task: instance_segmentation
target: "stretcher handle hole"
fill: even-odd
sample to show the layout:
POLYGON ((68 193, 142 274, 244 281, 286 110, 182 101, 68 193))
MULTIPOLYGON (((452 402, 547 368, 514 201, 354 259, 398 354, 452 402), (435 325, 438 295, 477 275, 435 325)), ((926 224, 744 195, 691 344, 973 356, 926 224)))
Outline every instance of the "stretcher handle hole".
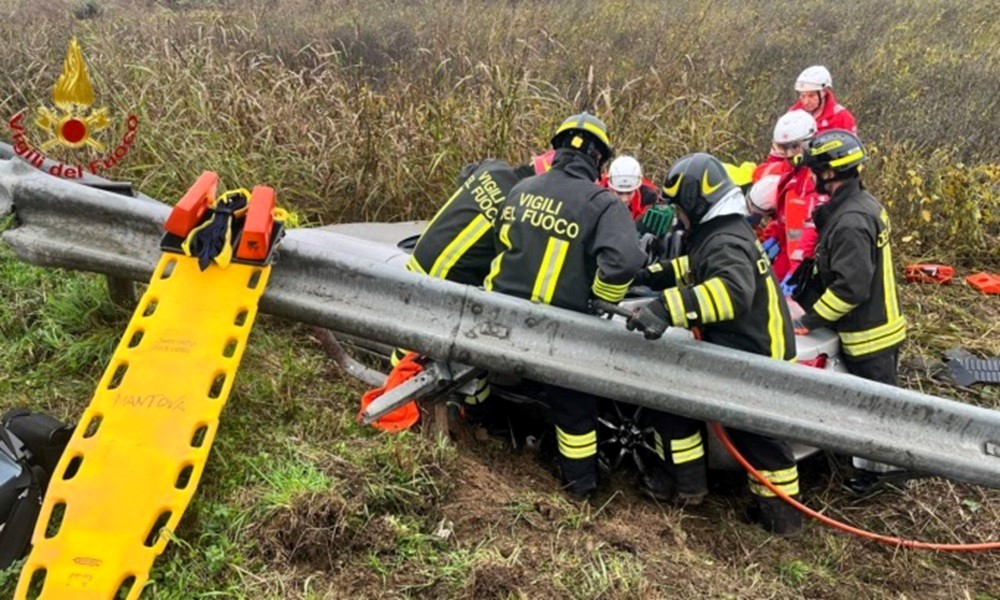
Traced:
POLYGON ((223 357, 228 358, 232 358, 235 354, 238 343, 237 339, 231 337, 226 343, 226 345, 223 350, 223 357))
POLYGON ((85 429, 82 438, 89 438, 95 435, 100 427, 103 419, 102 415, 98 414, 92 416, 85 429))
POLYGON ((157 308, 158 304, 158 299, 152 297, 146 305, 142 314, 142 316, 147 317, 153 315, 157 308))
POLYGON ((187 464, 182 467, 175 482, 175 488, 179 490, 184 490, 190 482, 193 471, 193 465, 187 464))
POLYGON ((134 332, 130 339, 128 344, 128 348, 134 348, 138 346, 142 339, 144 334, 144 330, 140 329, 134 332))
POLYGON ((169 510, 164 510, 159 515, 149 531, 145 539, 144 545, 151 548, 155 545, 160 536, 161 529, 165 527, 169 520, 173 512, 169 510))
POLYGON ((196 429, 191 439, 190 447, 196 448, 200 448, 203 444, 207 435, 208 427, 207 425, 202 425, 197 429, 196 429))
POLYGON ((160 277, 161 280, 170 278, 172 274, 177 263, 176 259, 171 259, 164 267, 160 277))
POLYGON ((123 362, 118 365, 115 370, 107 387, 108 390, 113 390, 118 388, 121 384, 128 369, 128 363, 123 362))
POLYGON ((127 599, 132 588, 136 581, 136 576, 130 574, 123 579, 114 596, 114 600, 125 600, 127 599))
POLYGON ((66 504, 65 502, 59 502, 53 506, 52 510, 49 516, 45 531, 45 536, 48 540, 54 537, 60 532, 62 522, 65 514, 66 504))
POLYGON ((238 327, 242 327, 246 323, 248 316, 249 311, 244 308, 239 310, 234 320, 234 325, 238 327))
POLYGON ((211 399, 218 399, 222 393, 227 377, 226 373, 222 372, 215 375, 207 395, 211 399))
POLYGON ((28 600, 36 600, 41 597, 46 579, 47 571, 44 567, 40 567, 32 573, 31 577, 25 597, 28 600))
POLYGON ((252 290, 256 289, 259 283, 262 273, 262 269, 255 269, 251 274, 247 285, 248 289, 252 290))
POLYGON ((62 478, 64 481, 72 479, 78 472, 83 460, 83 455, 77 455, 71 459, 65 470, 62 478))

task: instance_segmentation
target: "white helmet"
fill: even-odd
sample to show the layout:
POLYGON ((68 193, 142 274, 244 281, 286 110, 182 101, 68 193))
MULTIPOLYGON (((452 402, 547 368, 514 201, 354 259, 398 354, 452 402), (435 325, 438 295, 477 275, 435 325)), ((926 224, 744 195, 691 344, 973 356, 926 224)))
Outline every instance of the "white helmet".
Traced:
POLYGON ((624 155, 615 159, 611 164, 609 170, 609 184, 610 188, 618 192, 630 192, 640 187, 642 178, 641 166, 637 160, 630 156, 624 155))
POLYGON ((773 213, 777 203, 777 199, 778 185, 781 178, 779 175, 770 174, 765 175, 752 186, 747 196, 747 207, 751 213, 765 216, 773 213))
POLYGON ((830 72, 823 66, 811 66, 803 71, 798 77, 795 83, 795 90, 798 92, 819 91, 832 87, 832 78, 830 72))
POLYGON ((813 116, 805 110, 797 109, 788 112, 778 119, 774 129, 773 140, 774 144, 785 144, 808 141, 814 137, 817 131, 817 125, 813 116))

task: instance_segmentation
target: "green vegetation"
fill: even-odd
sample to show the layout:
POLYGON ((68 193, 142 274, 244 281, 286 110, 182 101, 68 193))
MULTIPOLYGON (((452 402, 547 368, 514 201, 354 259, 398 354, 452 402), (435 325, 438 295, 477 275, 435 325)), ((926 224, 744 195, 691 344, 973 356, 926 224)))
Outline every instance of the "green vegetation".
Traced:
MULTIPOLYGON (((490 155, 521 161, 542 148, 558 121, 584 107, 606 119, 617 149, 637 155, 653 178, 662 178, 671 160, 697 149, 738 161, 763 157, 774 121, 793 100, 792 80, 803 67, 821 62, 831 69, 839 99, 853 110, 873 154, 866 180, 891 211, 897 260, 952 261, 961 273, 1000 269, 1000 154, 995 73, 1000 72, 1000 24, 990 3, 902 0, 891 3, 771 3, 626 0, 537 3, 428 0, 252 0, 103 0, 40 2, 0 0, 0 114, 49 103, 70 36, 79 37, 99 106, 110 107, 116 128, 130 110, 141 120, 137 144, 111 176, 132 181, 147 194, 173 202, 204 169, 219 171, 225 185, 272 184, 303 225, 429 217, 449 192, 461 163, 490 155)), ((1000 570, 993 554, 947 555, 888 550, 811 525, 799 540, 780 540, 740 522, 741 499, 714 496, 702 507, 678 511, 642 500, 618 477, 593 506, 578 506, 555 491, 554 480, 530 455, 515 455, 495 441, 448 447, 413 434, 387 437, 353 424, 361 387, 341 375, 300 325, 262 315, 255 328, 198 492, 166 552, 155 564, 146 598, 551 597, 995 598, 1000 587, 1000 570)), ((71 421, 81 414, 130 315, 110 302, 101 277, 29 268, 0 246, 0 407, 31 406, 71 421)), ((937 480, 918 481, 908 492, 857 502, 838 490, 843 465, 832 462, 833 473, 808 486, 806 503, 875 531, 940 541, 1000 540, 1000 494, 937 480)), ((935 367, 942 351, 959 344, 986 355, 1000 355, 1000 305, 965 286, 902 286, 903 302, 912 329, 901 369, 906 386, 999 408, 998 388, 957 389, 935 367)), ((17 578, 14 570, 0 574, 0 595, 9 596, 17 578)), ((85 162, 68 150, 61 157, 85 162)))

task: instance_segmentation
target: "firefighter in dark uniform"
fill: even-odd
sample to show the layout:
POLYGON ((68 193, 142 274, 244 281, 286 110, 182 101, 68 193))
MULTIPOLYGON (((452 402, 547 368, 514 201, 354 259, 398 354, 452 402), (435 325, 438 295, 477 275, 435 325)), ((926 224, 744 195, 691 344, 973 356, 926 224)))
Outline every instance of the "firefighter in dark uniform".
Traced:
MULTIPOLYGON (((835 129, 818 134, 811 142, 805 154, 805 161, 816 177, 818 191, 831 195, 831 200, 812 213, 819 235, 814 268, 802 294, 795 295, 807 312, 801 319, 801 329, 806 330, 824 327, 836 330, 840 339, 844 363, 850 374, 890 385, 898 385, 897 366, 899 348, 906 336, 906 325, 900 309, 893 269, 890 241, 890 225, 887 211, 863 188, 858 169, 868 158, 860 138, 848 131, 835 129)), ((857 471, 846 485, 857 493, 865 493, 882 481, 905 479, 905 472, 897 467, 857 457, 853 460, 857 471)))
MULTIPOLYGON (((512 187, 523 178, 533 175, 537 170, 530 165, 512 166, 503 160, 487 159, 478 163, 466 165, 459 176, 459 187, 433 217, 419 238, 407 265, 410 271, 463 284, 481 286, 496 252, 492 229, 498 210, 512 187)), ((490 394, 488 378, 482 377, 474 379, 468 394, 464 396, 465 415, 475 422, 488 422, 493 416, 486 402, 490 394)), ((394 367, 407 353, 406 349, 396 348, 391 355, 391 362, 394 367)))
MULTIPOLYGON (((638 274, 636 280, 663 291, 655 300, 638 310, 627 322, 629 329, 639 328, 649 340, 659 338, 668 326, 698 328, 704 341, 794 363, 796 351, 791 318, 766 254, 746 220, 745 200, 740 189, 731 181, 722 163, 708 154, 698 153, 681 158, 668 173, 661 192, 671 201, 688 235, 688 254, 667 262, 653 263, 638 274)), ((705 450, 700 421, 654 411, 647 416, 655 431, 654 444, 659 460, 649 461, 642 484, 645 491, 654 498, 681 503, 699 503, 707 492, 705 450)), ((791 496, 799 492, 797 465, 788 444, 777 439, 729 428, 729 434, 742 453, 773 484, 791 496)), ((786 536, 801 529, 801 515, 751 476, 750 487, 754 500, 747 514, 766 529, 786 536)))
MULTIPOLYGON (((559 127, 551 141, 556 153, 550 171, 525 180, 513 187, 501 210, 494 229, 499 251, 484 282, 486 289, 580 312, 588 312, 591 297, 616 303, 623 298, 634 275, 643 265, 644 255, 638 244, 634 222, 628 209, 612 193, 596 184, 602 165, 610 158, 611 150, 605 124, 589 113, 568 117, 559 127)), ((597 487, 597 443, 596 398, 583 393, 546 385, 546 395, 555 425, 561 481, 570 493, 582 497, 591 494, 597 487)))

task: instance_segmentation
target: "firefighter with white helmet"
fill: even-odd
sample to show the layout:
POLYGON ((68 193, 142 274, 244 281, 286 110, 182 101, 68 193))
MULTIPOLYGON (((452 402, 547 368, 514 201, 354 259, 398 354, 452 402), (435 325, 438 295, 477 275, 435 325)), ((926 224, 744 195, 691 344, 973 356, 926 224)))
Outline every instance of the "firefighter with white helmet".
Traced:
POLYGON ((806 111, 816 120, 817 128, 817 133, 832 129, 844 129, 856 134, 857 130, 855 118, 850 111, 836 100, 832 87, 832 76, 826 67, 817 65, 809 67, 800 73, 793 87, 798 94, 798 100, 789 110, 801 109, 806 111))

